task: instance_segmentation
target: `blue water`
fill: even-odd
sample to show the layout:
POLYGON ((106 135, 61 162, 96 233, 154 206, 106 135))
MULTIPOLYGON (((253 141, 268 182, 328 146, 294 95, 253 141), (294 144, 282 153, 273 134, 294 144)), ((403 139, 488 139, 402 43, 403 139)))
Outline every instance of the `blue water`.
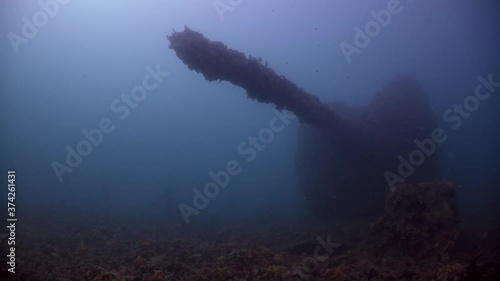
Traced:
POLYGON ((178 204, 193 205, 194 187, 200 190, 214 179, 209 175, 226 169, 229 161, 236 161, 240 172, 230 178, 230 182, 209 200, 209 204, 190 219, 212 218, 236 220, 275 213, 295 215, 304 207, 295 168, 299 120, 291 119, 262 149, 251 148, 248 138, 267 128, 274 115, 273 106, 246 99, 244 90, 228 83, 206 82, 202 75, 189 70, 169 47, 166 36, 187 26, 213 40, 222 41, 230 47, 266 61, 275 71, 326 102, 342 100, 353 106, 362 106, 393 77, 402 73, 412 76, 420 82, 430 97, 432 111, 439 125, 448 130, 449 140, 438 149, 443 176, 459 185, 458 198, 463 210, 475 219, 479 209, 486 210, 480 214, 498 215, 500 168, 499 87, 478 105, 456 130, 449 129, 453 123, 442 119, 445 111, 474 94, 480 76, 500 81, 499 5, 494 1, 310 1, 162 1, 39 1, 4 1, 0 4, 1 16, 1 121, 0 172, 15 169, 17 177, 17 202, 21 205, 65 206, 94 212, 137 213, 162 216, 172 208, 177 219, 183 220, 178 204), (357 27, 363 30, 374 20, 373 13, 393 9, 391 16, 369 41, 347 57, 341 49, 342 41, 354 47, 357 27), (122 99, 143 84, 148 74, 151 90, 134 100, 128 102, 122 99), (81 159, 66 159, 83 140, 81 159), (90 139, 81 131, 94 132, 100 129, 89 149, 90 139))

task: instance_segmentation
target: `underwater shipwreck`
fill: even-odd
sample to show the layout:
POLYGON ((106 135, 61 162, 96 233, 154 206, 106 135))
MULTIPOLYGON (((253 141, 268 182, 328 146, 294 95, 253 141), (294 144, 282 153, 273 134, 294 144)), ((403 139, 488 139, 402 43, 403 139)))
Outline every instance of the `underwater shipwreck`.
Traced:
POLYGON ((207 39, 200 33, 185 27, 184 31, 174 32, 168 38, 171 47, 188 68, 202 74, 207 81, 227 81, 246 90, 247 97, 258 102, 274 104, 278 110, 287 110, 295 114, 301 122, 298 138, 300 143, 296 152, 296 169, 308 210, 313 215, 331 220, 359 219, 370 223, 371 233, 353 250, 342 255, 334 269, 321 268, 305 274, 289 272, 282 280, 481 280, 495 280, 500 278, 498 258, 499 249, 494 253, 484 248, 471 254, 466 241, 461 235, 457 205, 455 201, 455 184, 441 178, 436 148, 440 138, 436 120, 431 111, 429 97, 416 79, 405 75, 397 76, 373 96, 372 100, 364 108, 355 108, 341 102, 326 104, 285 77, 277 73, 259 58, 253 57, 227 47, 224 43, 207 39), (393 259, 390 270, 386 264, 368 261, 371 257, 376 260, 385 257, 393 259), (343 199, 333 203, 332 195, 343 199), (421 149, 420 153, 412 153, 416 147, 421 149), (403 157, 411 157, 407 162, 403 157))
POLYGON ((110 186, 104 186, 98 194, 105 208, 88 211, 71 206, 23 206, 19 212, 22 221, 19 225, 17 252, 18 269, 15 275, 6 275, 7 263, 0 265, 0 280, 163 281, 369 281, 447 281, 500 280, 500 225, 493 226, 490 231, 479 237, 466 234, 457 198, 457 184, 443 178, 440 168, 438 146, 443 137, 437 129, 438 123, 430 107, 430 98, 416 77, 397 75, 376 93, 364 107, 355 107, 342 102, 326 103, 269 67, 267 62, 230 48, 221 42, 209 40, 202 33, 186 28, 182 31, 174 31, 167 37, 171 49, 188 68, 202 74, 207 81, 225 81, 244 89, 250 101, 274 105, 276 109, 292 112, 300 121, 297 138, 297 150, 288 152, 295 156, 295 169, 305 209, 304 216, 265 214, 228 222, 210 218, 186 225, 176 207, 175 189, 169 187, 160 195, 151 194, 156 200, 145 210, 124 204, 124 208, 134 209, 129 213, 111 213, 113 197, 118 196, 110 186), (163 204, 168 206, 166 213, 154 216, 147 212, 163 204))
POLYGON ((400 155, 408 155, 416 146, 413 140, 423 140, 429 138, 437 124, 429 108, 429 98, 418 81, 408 76, 397 76, 374 96, 370 103, 364 108, 352 108, 342 102, 327 104, 277 73, 259 59, 228 48, 223 43, 210 41, 201 34, 186 27, 183 32, 174 32, 169 38, 170 46, 181 60, 191 69, 201 73, 209 81, 227 81, 245 89, 248 98, 263 103, 273 103, 278 110, 288 110, 295 114, 302 123, 299 133, 299 147, 296 153, 296 164, 301 186, 311 212, 330 218, 335 217, 337 212, 344 217, 373 218, 382 214, 388 193, 396 187, 397 183, 417 183, 434 181, 440 178, 436 153, 420 157, 417 169, 405 178, 392 172, 400 166, 400 155), (332 195, 341 197, 343 201, 332 204, 332 195))

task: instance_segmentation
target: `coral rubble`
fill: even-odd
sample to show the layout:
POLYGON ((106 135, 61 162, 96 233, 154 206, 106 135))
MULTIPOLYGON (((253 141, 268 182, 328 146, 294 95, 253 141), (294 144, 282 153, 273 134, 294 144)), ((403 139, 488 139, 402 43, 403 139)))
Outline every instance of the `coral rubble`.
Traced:
MULTIPOLYGON (((18 240, 24 242, 18 246, 19 267, 14 275, 8 275, 5 264, 0 265, 0 276, 5 280, 58 280, 89 281, 117 280, 121 281, 138 280, 154 281, 173 280, 214 281, 239 280, 272 281, 305 280, 369 280, 378 281, 393 280, 436 281, 459 280, 500 280, 500 239, 476 240, 458 240, 457 217, 453 203, 453 186, 445 181, 425 184, 403 185, 387 199, 386 214, 372 225, 371 231, 362 231, 359 237, 353 238, 351 232, 356 228, 368 228, 368 225, 344 224, 329 224, 323 221, 314 221, 310 218, 268 223, 260 221, 223 226, 192 225, 188 228, 181 228, 160 218, 145 218, 141 216, 121 218, 114 218, 112 222, 103 225, 96 216, 70 210, 50 210, 38 208, 25 208, 23 223, 18 230, 18 240), (315 249, 322 244, 309 243, 319 237, 332 237, 324 241, 334 242, 331 251, 323 249, 317 253, 315 249), (78 254, 81 241, 85 241, 85 254, 78 254), (467 250, 463 247, 457 247, 458 241, 472 246, 467 250), (342 250, 340 245, 350 245, 342 250)), ((500 237, 498 234, 490 233, 492 237, 500 237)))

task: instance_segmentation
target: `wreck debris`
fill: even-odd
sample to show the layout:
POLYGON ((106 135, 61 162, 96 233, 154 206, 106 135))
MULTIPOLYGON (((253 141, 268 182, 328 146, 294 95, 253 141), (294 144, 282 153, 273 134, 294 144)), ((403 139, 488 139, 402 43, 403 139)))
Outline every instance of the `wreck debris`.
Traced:
POLYGON ((275 73, 275 71, 267 66, 267 61, 263 65, 261 59, 246 55, 241 52, 230 49, 223 43, 209 40, 200 33, 185 27, 184 31, 172 33, 168 38, 170 42, 170 48, 174 50, 179 58, 191 69, 203 74, 206 80, 210 81, 221 80, 227 81, 245 89, 249 98, 262 103, 272 103, 280 110, 289 110, 299 117, 301 121, 306 123, 337 132, 347 129, 346 122, 332 110, 330 106, 320 101, 318 97, 310 94, 282 76, 275 73))

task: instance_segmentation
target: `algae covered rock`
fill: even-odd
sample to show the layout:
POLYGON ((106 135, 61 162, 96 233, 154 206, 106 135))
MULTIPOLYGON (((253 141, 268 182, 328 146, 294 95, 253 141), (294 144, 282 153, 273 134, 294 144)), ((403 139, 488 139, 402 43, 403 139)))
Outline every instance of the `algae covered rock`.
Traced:
POLYGON ((439 181, 430 183, 410 184, 402 184, 388 197, 385 210, 385 215, 371 226, 378 240, 378 252, 382 254, 400 254, 422 258, 434 258, 440 261, 447 261, 455 248, 460 235, 455 200, 455 186, 447 181, 439 181))

